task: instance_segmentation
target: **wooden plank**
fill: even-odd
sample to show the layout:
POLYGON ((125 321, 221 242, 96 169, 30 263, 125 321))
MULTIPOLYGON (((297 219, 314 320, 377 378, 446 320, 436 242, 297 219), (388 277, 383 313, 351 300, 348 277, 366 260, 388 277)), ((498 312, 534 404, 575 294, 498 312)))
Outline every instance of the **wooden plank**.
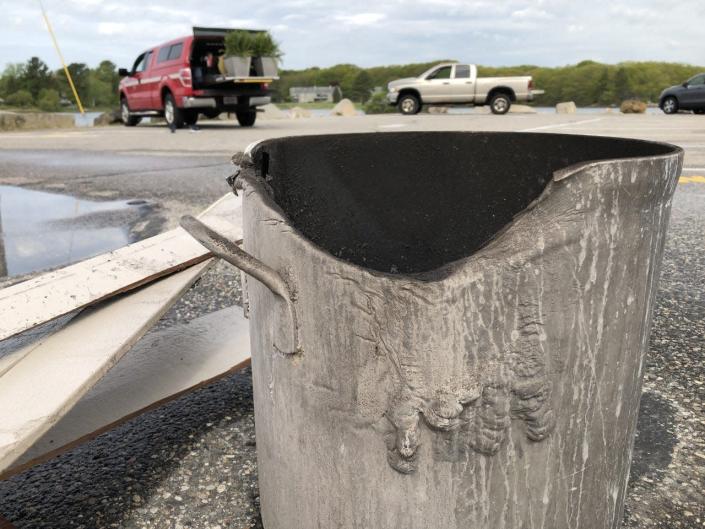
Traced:
MULTIPOLYGON (((0 340, 4 339, 83 307, 99 302, 116 294, 130 290, 161 277, 203 261, 210 256, 207 250, 181 228, 173 230, 122 248, 28 280, 0 290, 0 340)), ((202 220, 233 240, 242 239, 241 208, 241 198, 229 193, 199 216, 202 220)))
POLYGON ((68 325, 45 339, 40 347, 36 347, 0 378, 0 474, 4 471, 76 404, 80 399, 167 310, 213 261, 209 260, 156 282, 128 295, 121 296, 84 311, 68 325))
POLYGON ((231 307, 198 318, 186 324, 177 325, 148 335, 127 353, 63 418, 32 445, 0 478, 4 479, 71 449, 132 418, 236 371, 250 363, 248 321, 244 318, 241 307, 231 307))
POLYGON ((63 316, 15 336, 0 342, 0 377, 35 348, 41 345, 42 340, 66 325, 77 313, 77 312, 63 316))

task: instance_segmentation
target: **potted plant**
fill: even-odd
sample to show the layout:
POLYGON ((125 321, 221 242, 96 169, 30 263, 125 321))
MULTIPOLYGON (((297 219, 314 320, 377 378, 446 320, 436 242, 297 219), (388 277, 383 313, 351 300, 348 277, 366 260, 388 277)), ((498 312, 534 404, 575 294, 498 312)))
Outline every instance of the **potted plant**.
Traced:
POLYGON ((223 63, 226 75, 238 77, 249 77, 253 51, 253 36, 247 31, 237 30, 228 33, 225 37, 225 55, 223 63))
POLYGON ((252 42, 251 49, 255 64, 255 70, 259 76, 268 77, 276 77, 278 72, 278 64, 283 56, 278 43, 274 40, 269 32, 259 32, 252 36, 252 42))

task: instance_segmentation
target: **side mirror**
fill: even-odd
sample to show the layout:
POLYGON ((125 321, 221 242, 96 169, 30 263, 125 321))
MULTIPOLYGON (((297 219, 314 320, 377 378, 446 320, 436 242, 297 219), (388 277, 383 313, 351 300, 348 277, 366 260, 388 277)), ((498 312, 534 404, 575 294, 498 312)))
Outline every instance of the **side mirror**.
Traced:
POLYGON ((125 68, 119 68, 118 71, 118 75, 122 77, 126 77, 130 75, 129 71, 125 68))
POLYGON ((687 88, 689 86, 688 83, 689 82, 683 82, 682 85, 682 87, 687 88))

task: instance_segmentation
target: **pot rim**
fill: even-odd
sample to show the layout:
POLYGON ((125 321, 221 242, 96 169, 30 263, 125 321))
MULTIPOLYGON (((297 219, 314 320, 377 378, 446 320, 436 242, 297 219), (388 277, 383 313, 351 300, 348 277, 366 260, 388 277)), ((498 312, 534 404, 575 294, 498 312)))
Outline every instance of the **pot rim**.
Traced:
MULTIPOLYGON (((429 131, 428 134, 451 132, 461 134, 509 135, 534 136, 539 135, 553 138, 576 137, 588 139, 621 140, 669 148, 670 152, 652 155, 590 160, 581 161, 556 170, 538 197, 522 210, 516 213, 508 223, 495 233, 493 237, 474 252, 427 271, 411 273, 396 273, 380 271, 362 266, 336 256, 314 242, 291 223, 290 218, 272 196, 264 180, 255 174, 256 160, 259 151, 270 143, 303 136, 294 136, 274 138, 255 141, 247 146, 240 160, 245 167, 245 171, 239 175, 233 186, 245 184, 252 187, 261 204, 269 213, 278 215, 285 226, 295 234, 310 251, 336 261, 361 273, 397 282, 425 284, 440 283, 455 275, 469 262, 489 258, 493 249, 501 244, 517 221, 525 216, 539 204, 556 192, 556 186, 562 186, 568 180, 593 168, 608 164, 654 162, 669 160, 677 160, 679 167, 675 181, 681 173, 684 151, 682 147, 664 142, 609 136, 503 131, 429 131)), ((372 135, 392 133, 345 133, 328 135, 307 135, 304 137, 335 137, 372 135)), ((398 135, 420 133, 418 131, 393 132, 398 135)))

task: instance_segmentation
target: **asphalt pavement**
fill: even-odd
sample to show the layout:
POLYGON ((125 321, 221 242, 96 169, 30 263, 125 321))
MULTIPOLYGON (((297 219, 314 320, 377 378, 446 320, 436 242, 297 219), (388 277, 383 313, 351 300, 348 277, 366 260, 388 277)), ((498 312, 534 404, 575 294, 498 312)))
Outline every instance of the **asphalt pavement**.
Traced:
MULTIPOLYGON (((231 173, 230 156, 258 139, 285 135, 412 130, 513 130, 625 136, 676 143, 686 149, 684 176, 675 195, 655 312, 623 528, 705 528, 705 342, 705 116, 585 114, 565 115, 535 114, 498 116, 473 115, 365 116, 358 117, 263 120, 252 129, 242 129, 229 122, 209 122, 196 133, 185 130, 172 134, 164 127, 146 126, 0 134, 0 183, 70 194, 91 199, 147 200, 156 204, 144 226, 174 227, 182 214, 198 212, 228 190, 224 178, 231 173)), ((250 372, 245 370, 137 418, 57 458, 0 483, 0 512, 18 528, 98 528, 239 529, 259 527, 256 452, 250 372)), ((160 328, 240 302, 239 273, 219 263, 161 320, 160 328)), ((154 234, 146 227, 142 237, 154 234)))

